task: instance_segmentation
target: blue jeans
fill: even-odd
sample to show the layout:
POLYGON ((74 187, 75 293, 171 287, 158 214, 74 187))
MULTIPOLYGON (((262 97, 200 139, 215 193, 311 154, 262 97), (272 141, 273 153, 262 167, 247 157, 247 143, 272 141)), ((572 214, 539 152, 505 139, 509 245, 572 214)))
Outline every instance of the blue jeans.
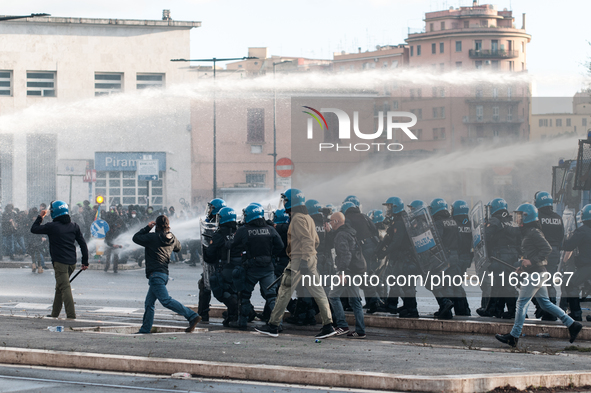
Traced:
POLYGON ((156 272, 150 275, 149 280, 149 289, 145 301, 145 310, 143 318, 143 323, 139 333, 150 333, 151 331, 154 317, 156 299, 157 301, 158 299, 163 306, 185 317, 189 322, 199 315, 172 298, 170 296, 167 290, 166 285, 168 281, 168 275, 164 273, 156 272))
POLYGON ((332 289, 329 294, 329 301, 333 309, 333 315, 338 327, 343 328, 349 327, 346 321, 345 314, 340 298, 345 297, 349 298, 349 303, 353 311, 355 318, 355 331, 359 334, 364 335, 365 333, 364 317, 359 288, 353 285, 349 286, 339 286, 332 289))
POLYGON ((536 286, 532 284, 531 279, 528 285, 522 286, 519 291, 519 296, 517 300, 515 319, 513 328, 510 334, 516 338, 520 337, 530 301, 535 296, 538 303, 543 310, 560 319, 563 324, 569 327, 573 324, 574 320, 570 317, 561 309, 554 304, 549 300, 547 286, 542 286, 543 280, 541 278, 539 285, 536 286))
POLYGON ((12 235, 6 235, 8 236, 3 236, 3 242, 5 254, 6 255, 12 258, 14 254, 14 236, 12 235))

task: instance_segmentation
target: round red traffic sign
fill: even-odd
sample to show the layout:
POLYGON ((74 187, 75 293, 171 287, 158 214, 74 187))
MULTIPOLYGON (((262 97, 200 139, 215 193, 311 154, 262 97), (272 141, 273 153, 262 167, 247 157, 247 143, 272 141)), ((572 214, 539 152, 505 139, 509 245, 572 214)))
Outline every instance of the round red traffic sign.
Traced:
POLYGON ((290 158, 282 158, 277 161, 275 169, 278 176, 286 178, 291 176, 294 170, 294 165, 290 158))

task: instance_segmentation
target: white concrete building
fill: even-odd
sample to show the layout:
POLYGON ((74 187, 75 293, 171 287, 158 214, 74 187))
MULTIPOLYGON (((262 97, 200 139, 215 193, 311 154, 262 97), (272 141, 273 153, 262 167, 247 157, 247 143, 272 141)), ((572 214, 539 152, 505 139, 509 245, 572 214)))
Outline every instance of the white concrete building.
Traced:
POLYGON ((190 58, 190 29, 201 26, 201 22, 181 22, 165 17, 161 20, 133 20, 44 17, 0 22, 0 204, 12 203, 18 208, 28 208, 53 199, 61 199, 75 203, 102 193, 109 204, 146 204, 147 182, 138 180, 137 160, 158 160, 159 180, 150 183, 151 206, 177 205, 180 198, 191 199, 191 144, 189 99, 178 94, 169 94, 169 87, 193 80, 186 63, 170 62, 175 58, 190 58), (97 181, 91 189, 81 176, 87 169, 97 169, 97 181))

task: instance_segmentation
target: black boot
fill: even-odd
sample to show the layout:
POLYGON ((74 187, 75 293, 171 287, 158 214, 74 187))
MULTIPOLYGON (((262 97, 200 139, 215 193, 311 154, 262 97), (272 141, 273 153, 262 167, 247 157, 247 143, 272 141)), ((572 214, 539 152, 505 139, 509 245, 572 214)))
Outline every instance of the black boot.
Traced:
POLYGON ((502 335, 500 334, 496 334, 495 337, 497 340, 501 342, 509 345, 512 347, 516 347, 518 343, 518 338, 513 337, 511 334, 506 334, 502 335))
POLYGON ((453 317, 451 310, 453 307, 453 302, 449 299, 445 298, 443 299, 442 299, 440 308, 436 316, 439 319, 445 320, 446 319, 452 319, 453 317))
POLYGON ((573 343, 576 339, 581 330, 582 330, 583 326, 581 323, 575 321, 572 325, 568 327, 570 338, 568 342, 573 343))

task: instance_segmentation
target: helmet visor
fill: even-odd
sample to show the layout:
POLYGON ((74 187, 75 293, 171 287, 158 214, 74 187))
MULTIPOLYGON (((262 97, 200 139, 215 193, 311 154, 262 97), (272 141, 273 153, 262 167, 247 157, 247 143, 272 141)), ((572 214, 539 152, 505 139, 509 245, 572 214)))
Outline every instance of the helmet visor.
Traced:
POLYGON ((523 212, 519 211, 514 211, 513 214, 513 220, 516 225, 520 227, 521 226, 523 225, 523 219, 524 217, 523 212))
POLYGON ((281 194, 280 197, 277 209, 285 209, 287 210, 285 206, 287 203, 288 199, 285 194, 281 194))

